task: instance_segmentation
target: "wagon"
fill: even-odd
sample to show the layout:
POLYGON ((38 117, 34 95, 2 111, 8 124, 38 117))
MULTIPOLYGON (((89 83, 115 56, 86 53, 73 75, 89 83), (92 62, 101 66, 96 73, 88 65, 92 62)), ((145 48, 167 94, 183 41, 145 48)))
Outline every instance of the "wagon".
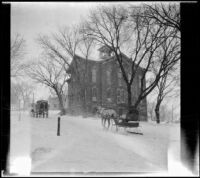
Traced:
POLYGON ((38 100, 37 102, 32 104, 32 106, 31 113, 32 117, 41 117, 45 118, 44 117, 48 118, 48 101, 44 100, 38 100))
POLYGON ((128 128, 130 130, 127 132, 137 133, 135 134, 140 134, 142 135, 141 131, 137 128, 139 128, 139 115, 138 111, 132 110, 131 112, 126 114, 126 118, 123 118, 119 116, 118 118, 112 118, 111 120, 111 124, 112 128, 114 126, 116 127, 116 131, 120 130, 119 129, 119 127, 123 128, 127 131, 128 128))

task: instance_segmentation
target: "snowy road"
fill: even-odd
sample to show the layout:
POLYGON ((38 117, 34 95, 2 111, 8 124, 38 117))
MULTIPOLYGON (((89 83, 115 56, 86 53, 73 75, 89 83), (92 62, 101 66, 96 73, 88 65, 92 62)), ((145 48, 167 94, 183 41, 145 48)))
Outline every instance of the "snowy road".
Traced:
MULTIPOLYGON (((114 133, 116 132, 102 130, 100 120, 90 119, 85 119, 77 117, 68 117, 66 116, 61 119, 61 136, 56 136, 57 126, 57 119, 54 117, 47 119, 36 119, 32 120, 32 132, 33 130, 32 139, 32 172, 134 172, 159 171, 163 169, 162 165, 155 164, 140 155, 136 154, 133 149, 129 145, 119 142, 121 136, 125 138, 128 136, 114 133)), ((135 142, 131 142, 133 146, 135 142)), ((136 137, 142 137, 141 135, 136 137)))
POLYGON ((100 119, 96 118, 87 118, 67 116, 63 116, 61 119, 61 135, 57 137, 57 112, 51 112, 49 118, 32 118, 26 113, 21 113, 21 118, 19 121, 19 113, 15 112, 12 112, 11 117, 11 136, 10 159, 10 165, 14 173, 15 172, 29 171, 36 172, 136 172, 148 172, 155 171, 162 172, 167 169, 168 163, 169 149, 170 145, 174 145, 171 151, 176 157, 178 159, 180 151, 180 125, 174 124, 162 124, 158 125, 150 122, 140 122, 141 128, 144 135, 128 134, 122 129, 117 133, 113 130, 106 131, 102 128, 100 119))
POLYGON ((123 173, 143 172, 148 173, 159 173, 155 175, 170 175, 175 176, 192 174, 180 164, 180 124, 168 123, 160 123, 159 125, 153 122, 140 122, 141 130, 144 135, 126 134, 122 129, 117 133, 111 130, 107 131, 102 128, 100 119, 94 118, 88 118, 63 116, 61 119, 61 135, 57 137, 57 111, 50 111, 50 118, 31 118, 28 112, 11 111, 11 133, 10 152, 8 156, 9 160, 10 173, 16 173, 20 175, 30 175, 30 173, 43 172, 43 173, 54 172, 58 173, 61 172, 67 173, 88 172, 98 172, 102 173, 109 172, 114 173, 118 172, 123 173))

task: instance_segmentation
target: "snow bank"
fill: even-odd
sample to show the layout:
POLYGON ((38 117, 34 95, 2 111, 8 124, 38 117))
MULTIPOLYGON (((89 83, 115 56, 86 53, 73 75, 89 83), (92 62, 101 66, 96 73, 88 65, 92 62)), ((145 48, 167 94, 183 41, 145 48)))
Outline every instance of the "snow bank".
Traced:
POLYGON ((10 173, 14 173, 22 175, 26 175, 30 174, 31 168, 31 159, 30 155, 31 147, 30 149, 31 141, 31 134, 30 123, 31 121, 27 112, 12 111, 10 120, 11 126, 10 141, 9 160, 9 167, 10 173))

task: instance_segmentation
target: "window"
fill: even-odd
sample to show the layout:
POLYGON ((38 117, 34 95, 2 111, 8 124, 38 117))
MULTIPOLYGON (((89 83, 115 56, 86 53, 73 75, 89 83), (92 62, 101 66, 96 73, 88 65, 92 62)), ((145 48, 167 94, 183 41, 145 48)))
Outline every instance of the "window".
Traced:
POLYGON ((141 88, 141 80, 142 76, 139 76, 139 92, 141 88))
POLYGON ((106 72, 107 82, 108 85, 111 85, 111 68, 109 67, 106 72))
POLYGON ((111 90, 112 89, 108 88, 106 93, 107 101, 111 101, 111 90))
POLYGON ((125 103, 126 99, 127 101, 127 96, 125 90, 123 89, 117 89, 117 101, 118 105, 120 103, 125 103))
POLYGON ((98 88, 94 87, 92 89, 92 101, 97 101, 97 89, 98 88))
POLYGON ((132 85, 132 93, 134 95, 131 95, 136 97, 138 94, 138 90, 137 85, 133 85, 135 86, 132 85))
POLYGON ((80 102, 81 100, 81 95, 79 91, 77 94, 77 102, 80 102))
POLYGON ((93 67, 92 72, 92 82, 95 83, 96 83, 96 70, 97 72, 96 67, 93 67))
POLYGON ((131 78, 131 75, 132 74, 128 73, 128 78, 129 82, 131 78))
POLYGON ((74 100, 74 95, 72 93, 71 97, 71 101, 73 104, 74 100))
POLYGON ((121 103, 121 94, 120 89, 117 89, 117 103, 121 103))
POLYGON ((125 92, 122 88, 121 93, 121 103, 125 103, 125 92))
POLYGON ((122 74, 120 68, 118 71, 118 86, 122 86, 122 74))

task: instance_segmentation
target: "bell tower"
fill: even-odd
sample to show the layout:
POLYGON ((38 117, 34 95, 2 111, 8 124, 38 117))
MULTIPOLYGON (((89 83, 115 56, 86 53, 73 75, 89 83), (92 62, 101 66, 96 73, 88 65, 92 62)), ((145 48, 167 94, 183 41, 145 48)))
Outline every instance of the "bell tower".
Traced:
POLYGON ((98 49, 99 53, 99 58, 102 59, 107 59, 111 57, 111 53, 112 53, 111 49, 110 49, 106 46, 102 46, 102 47, 98 49))

